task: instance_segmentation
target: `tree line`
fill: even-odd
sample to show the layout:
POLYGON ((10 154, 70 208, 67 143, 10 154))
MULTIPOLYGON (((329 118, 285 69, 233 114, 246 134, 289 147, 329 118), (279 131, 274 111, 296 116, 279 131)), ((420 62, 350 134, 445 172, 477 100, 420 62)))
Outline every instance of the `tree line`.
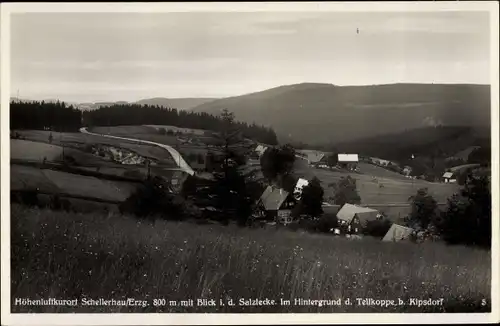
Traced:
MULTIPOLYGON (((166 108, 156 105, 124 104, 115 104, 107 106, 103 106, 95 110, 83 112, 83 121, 86 126, 106 126, 129 125, 147 124, 156 125, 170 125, 182 128, 202 129, 215 131, 222 130, 225 123, 221 117, 202 112, 194 112, 179 110, 172 108, 166 108)), ((274 129, 256 125, 255 123, 250 124, 233 120, 231 123, 235 128, 239 129, 244 137, 260 142, 271 145, 276 145, 278 142, 274 129)))
MULTIPOLYGON (((202 129, 215 131, 223 129, 224 122, 220 117, 208 114, 185 111, 157 106, 133 104, 114 104, 90 111, 82 111, 72 105, 68 105, 64 102, 10 101, 10 123, 11 129, 28 129, 39 130, 50 129, 56 131, 76 131, 83 126, 109 126, 145 124, 162 125, 170 125, 182 128, 202 129)), ((243 137, 274 146, 278 143, 274 129, 232 120, 231 124, 242 132, 243 137)))
POLYGON ((26 102, 12 101, 10 104, 10 129, 26 129, 43 130, 49 128, 55 131, 62 131, 66 132, 77 131, 81 127, 82 121, 82 111, 75 107, 62 102, 48 102, 40 101, 26 102))

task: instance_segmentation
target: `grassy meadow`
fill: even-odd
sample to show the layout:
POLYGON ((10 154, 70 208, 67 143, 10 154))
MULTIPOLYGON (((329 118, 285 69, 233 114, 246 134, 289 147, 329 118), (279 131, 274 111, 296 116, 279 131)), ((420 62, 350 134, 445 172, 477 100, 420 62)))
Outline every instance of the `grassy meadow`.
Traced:
POLYGON ((373 239, 358 241, 282 229, 243 229, 235 226, 201 225, 185 222, 140 222, 135 218, 116 215, 80 214, 34 209, 11 205, 11 254, 12 298, 91 298, 148 300, 149 306, 145 307, 49 307, 32 307, 12 306, 13 312, 356 312, 447 312, 490 311, 490 252, 464 247, 449 247, 439 243, 416 244, 408 243, 386 243, 373 239), (352 305, 330 306, 293 306, 294 298, 311 299, 365 298, 382 299, 444 299, 442 306, 421 306, 400 305, 388 307, 352 305), (278 305, 260 307, 256 306, 176 307, 152 307, 153 299, 184 300, 201 298, 212 299, 273 299, 278 301, 278 305), (279 298, 293 301, 291 306, 279 305, 279 298))

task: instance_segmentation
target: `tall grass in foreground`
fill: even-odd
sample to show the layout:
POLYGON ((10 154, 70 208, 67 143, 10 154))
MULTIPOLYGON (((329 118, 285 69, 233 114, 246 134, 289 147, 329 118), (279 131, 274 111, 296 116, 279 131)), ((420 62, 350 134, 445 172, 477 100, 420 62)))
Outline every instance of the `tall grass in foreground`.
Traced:
POLYGON ((235 227, 158 221, 154 223, 139 222, 131 217, 90 214, 71 214, 46 210, 31 209, 12 205, 12 263, 12 298, 43 298, 72 299, 76 298, 111 299, 133 298, 150 301, 147 308, 101 307, 32 307, 12 306, 14 312, 303 312, 439 312, 490 311, 490 252, 461 247, 450 247, 439 244, 385 243, 375 240, 354 241, 291 231, 242 229, 235 227), (373 306, 307 306, 227 307, 151 307, 152 299, 164 298, 168 301, 204 298, 217 300, 230 298, 265 299, 303 299, 371 298, 378 299, 444 299, 444 306, 422 307, 404 305, 385 308, 373 306))

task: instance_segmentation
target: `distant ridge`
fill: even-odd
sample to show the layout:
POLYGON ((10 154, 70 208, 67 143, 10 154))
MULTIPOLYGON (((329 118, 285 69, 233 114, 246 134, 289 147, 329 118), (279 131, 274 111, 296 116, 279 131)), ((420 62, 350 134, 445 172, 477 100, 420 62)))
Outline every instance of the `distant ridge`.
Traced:
POLYGON ((276 87, 266 90, 243 95, 224 98, 201 104, 192 111, 218 114, 224 107, 235 113, 236 119, 247 122, 271 126, 276 132, 281 142, 296 141, 306 143, 340 143, 419 128, 441 126, 490 127, 490 85, 456 84, 428 84, 406 83, 359 86, 339 86, 321 83, 303 83, 276 87))

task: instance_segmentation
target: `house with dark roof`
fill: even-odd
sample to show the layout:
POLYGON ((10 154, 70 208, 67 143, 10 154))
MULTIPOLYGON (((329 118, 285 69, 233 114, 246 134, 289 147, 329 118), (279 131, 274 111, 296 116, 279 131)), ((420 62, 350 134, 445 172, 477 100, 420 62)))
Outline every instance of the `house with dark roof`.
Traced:
POLYGON ((260 198, 257 204, 258 217, 263 218, 267 220, 271 220, 285 224, 290 223, 292 219, 291 216, 291 211, 295 204, 295 201, 292 195, 288 192, 278 187, 270 185, 265 189, 260 198))
POLYGON ((377 210, 366 207, 363 207, 347 203, 337 212, 337 218, 340 226, 344 232, 349 234, 356 233, 360 233, 362 229, 366 227, 367 222, 378 219, 381 215, 377 210))

